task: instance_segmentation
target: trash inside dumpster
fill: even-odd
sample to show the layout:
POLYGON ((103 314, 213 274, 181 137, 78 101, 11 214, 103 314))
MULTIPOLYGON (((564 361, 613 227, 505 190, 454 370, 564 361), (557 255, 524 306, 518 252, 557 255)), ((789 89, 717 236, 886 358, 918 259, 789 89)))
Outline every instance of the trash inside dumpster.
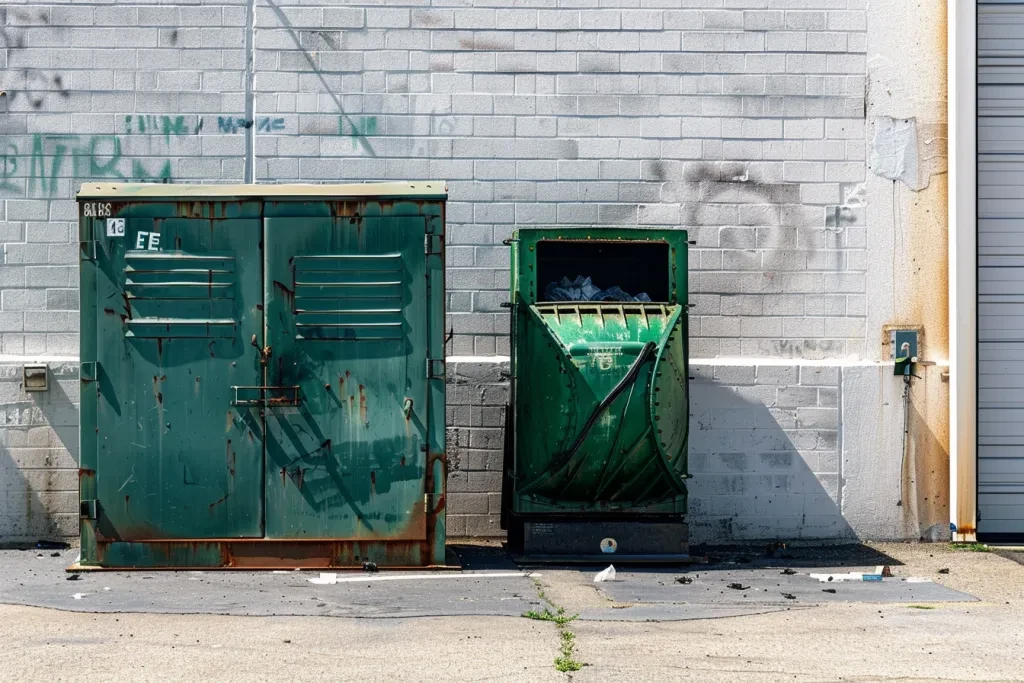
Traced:
POLYGON ((634 295, 625 292, 617 285, 605 289, 595 286, 590 277, 577 276, 574 280, 570 281, 566 276, 559 281, 549 283, 544 291, 545 299, 549 301, 596 301, 651 302, 650 297, 644 292, 634 295))
POLYGON ((84 185, 79 193, 82 367, 80 500, 82 567, 346 567, 444 564, 444 284, 443 261, 445 186, 439 182, 295 186, 84 185))
POLYGON ((687 558, 686 492, 688 416, 687 293, 687 235, 680 230, 572 229, 520 229, 511 240, 512 389, 507 415, 502 517, 512 549, 536 560, 677 560, 687 558))

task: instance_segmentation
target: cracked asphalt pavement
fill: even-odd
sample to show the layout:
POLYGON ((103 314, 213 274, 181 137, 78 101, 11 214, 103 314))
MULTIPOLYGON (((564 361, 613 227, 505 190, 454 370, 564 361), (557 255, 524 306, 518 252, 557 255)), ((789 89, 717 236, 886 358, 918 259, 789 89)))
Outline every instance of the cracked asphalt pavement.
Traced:
POLYGON ((95 572, 69 582, 64 571, 78 551, 0 551, 0 636, 6 644, 0 680, 290 680, 651 680, 749 681, 896 680, 1024 680, 1024 629, 1017 628, 1024 601, 1024 566, 995 553, 969 552, 937 544, 881 544, 792 549, 771 559, 755 548, 709 549, 707 562, 682 568, 619 568, 616 582, 593 583, 598 567, 516 566, 494 543, 452 547, 462 559, 462 573, 395 572, 339 574, 339 584, 310 584, 316 572, 95 572), (555 623, 522 617, 545 610, 579 616, 565 626, 574 634, 572 659, 583 667, 563 674, 555 669, 562 637, 555 623), (890 565, 894 575, 880 583, 838 581, 820 582, 809 574, 872 571, 878 565, 890 565))

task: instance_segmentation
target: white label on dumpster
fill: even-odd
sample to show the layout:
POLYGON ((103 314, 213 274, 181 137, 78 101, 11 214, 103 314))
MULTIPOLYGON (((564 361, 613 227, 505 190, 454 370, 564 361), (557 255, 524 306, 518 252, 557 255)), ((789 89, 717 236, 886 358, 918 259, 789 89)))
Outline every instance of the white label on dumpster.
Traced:
POLYGON ((604 538, 600 544, 600 548, 602 553, 609 554, 614 554, 617 550, 617 541, 613 538, 604 538))
POLYGON ((106 235, 109 237, 123 237, 125 234, 125 218, 108 218, 106 221, 106 235))

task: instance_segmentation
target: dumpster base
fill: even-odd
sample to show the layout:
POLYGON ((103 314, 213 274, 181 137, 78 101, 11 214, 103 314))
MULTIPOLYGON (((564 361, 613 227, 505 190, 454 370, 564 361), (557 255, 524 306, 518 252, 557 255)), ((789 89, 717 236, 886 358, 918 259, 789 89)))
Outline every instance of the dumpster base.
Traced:
POLYGON ((649 563, 686 563, 690 561, 688 542, 688 524, 680 517, 643 520, 560 518, 556 517, 532 518, 512 519, 514 529, 509 530, 512 551, 517 560, 558 563, 575 562, 588 563, 603 562, 622 563, 626 562, 649 563))
POLYGON ((81 559, 68 571, 88 571, 146 569, 232 569, 251 570, 274 569, 361 569, 363 560, 371 560, 381 569, 396 569, 453 568, 446 560, 444 547, 436 548, 428 541, 381 541, 224 539, 197 539, 193 540, 160 540, 97 542, 91 550, 84 546, 81 559))

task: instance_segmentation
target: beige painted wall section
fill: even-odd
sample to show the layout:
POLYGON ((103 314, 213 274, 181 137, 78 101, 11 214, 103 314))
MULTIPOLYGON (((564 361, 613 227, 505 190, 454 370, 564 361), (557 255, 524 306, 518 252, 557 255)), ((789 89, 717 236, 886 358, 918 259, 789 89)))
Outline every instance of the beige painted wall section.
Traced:
POLYGON ((890 358, 890 328, 920 328, 919 364, 911 386, 908 415, 904 424, 903 379, 892 375, 892 368, 844 370, 843 395, 844 516, 861 532, 877 538, 914 537, 942 539, 949 533, 949 342, 948 291, 946 6, 941 0, 901 1, 873 4, 868 16, 867 179, 866 183, 868 239, 867 290, 867 359, 886 361, 890 358))

